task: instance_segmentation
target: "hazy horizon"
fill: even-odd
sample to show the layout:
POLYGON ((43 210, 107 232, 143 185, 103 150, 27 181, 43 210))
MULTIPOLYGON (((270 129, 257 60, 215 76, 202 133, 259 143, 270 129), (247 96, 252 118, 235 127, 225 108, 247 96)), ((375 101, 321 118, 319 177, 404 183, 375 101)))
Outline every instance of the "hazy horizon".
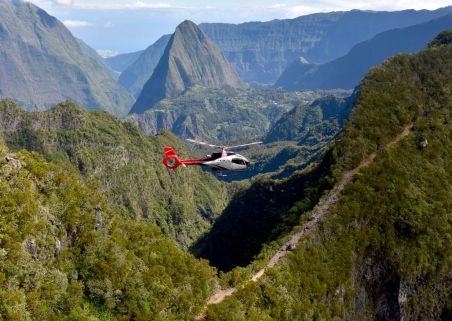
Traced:
POLYGON ((165 34, 172 33, 177 25, 184 20, 189 19, 196 23, 211 22, 238 23, 293 18, 319 12, 346 11, 354 9, 381 11, 394 11, 410 9, 418 10, 423 9, 433 10, 451 5, 450 0, 413 1, 401 0, 397 1, 375 0, 356 2, 351 3, 344 0, 301 1, 289 0, 285 1, 263 0, 240 1, 234 0, 228 2, 215 0, 211 1, 200 0, 190 1, 177 0, 145 1, 127 0, 123 1, 113 0, 98 0, 94 1, 80 0, 29 0, 66 24, 73 34, 104 55, 111 55, 136 51, 144 49, 165 34))

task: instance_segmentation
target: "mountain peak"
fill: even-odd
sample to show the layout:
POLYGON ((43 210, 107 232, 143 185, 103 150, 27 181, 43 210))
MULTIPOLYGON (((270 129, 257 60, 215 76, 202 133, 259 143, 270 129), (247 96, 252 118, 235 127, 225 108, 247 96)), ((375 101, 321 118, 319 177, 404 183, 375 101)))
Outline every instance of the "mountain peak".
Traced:
POLYGON ((176 31, 181 29, 186 28, 198 29, 198 27, 195 23, 190 20, 185 20, 179 24, 176 28, 176 31))
POLYGON ((212 88, 220 88, 226 86, 236 88, 240 88, 245 86, 232 66, 226 59, 220 50, 206 34, 195 24, 189 20, 185 20, 176 29, 151 77, 144 86, 142 91, 130 113, 142 113, 164 98, 174 97, 182 93, 187 89, 197 85, 212 88))
POLYGON ((63 23, 40 8, 28 2, 16 0, 0 0, 0 54, 2 58, 0 66, 0 88, 1 96, 13 99, 28 109, 40 109, 49 107, 67 99, 75 101, 86 108, 94 108, 107 110, 114 113, 123 115, 127 113, 134 98, 124 89, 115 82, 104 65, 88 54, 63 23))

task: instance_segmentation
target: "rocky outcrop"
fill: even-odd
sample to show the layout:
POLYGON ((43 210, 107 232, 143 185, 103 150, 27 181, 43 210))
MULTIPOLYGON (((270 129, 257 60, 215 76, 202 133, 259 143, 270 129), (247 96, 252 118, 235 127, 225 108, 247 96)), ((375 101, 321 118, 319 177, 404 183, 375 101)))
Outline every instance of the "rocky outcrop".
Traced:
POLYGON ((220 88, 226 86, 234 88, 241 88, 245 86, 233 68, 229 63, 215 44, 191 21, 185 21, 177 27, 168 44, 163 55, 155 69, 151 77, 144 86, 142 91, 130 113, 142 113, 151 108, 159 101, 165 98, 177 96, 192 86, 199 85, 211 88, 220 88))
POLYGON ((164 35, 153 44, 146 49, 130 66, 123 71, 119 78, 119 83, 129 90, 135 97, 139 96, 145 84, 150 78, 152 75, 154 70, 163 54, 168 43, 171 37, 170 35, 164 35))

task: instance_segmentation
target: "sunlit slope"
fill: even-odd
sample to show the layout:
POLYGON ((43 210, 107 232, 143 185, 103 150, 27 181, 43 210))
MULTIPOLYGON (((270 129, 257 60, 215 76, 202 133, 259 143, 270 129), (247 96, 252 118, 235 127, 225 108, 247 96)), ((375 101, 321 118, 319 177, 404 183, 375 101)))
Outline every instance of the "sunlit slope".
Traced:
MULTIPOLYGON (((440 35, 431 47, 418 54, 397 56, 369 73, 361 83, 357 102, 341 138, 328 154, 331 159, 325 178, 335 181, 347 170, 354 168, 364 159, 375 152, 376 156, 372 163, 360 171, 352 182, 347 185, 321 224, 299 242, 296 250, 273 269, 269 269, 259 282, 251 283, 217 306, 210 306, 206 320, 309 320, 316 319, 339 320, 449 320, 452 312, 452 298, 450 278, 452 274, 451 256, 452 210, 452 154, 450 112, 452 105, 452 57, 451 32, 440 35), (412 123, 412 132, 399 141, 395 139, 412 123)), ((299 205, 292 208, 304 220, 306 211, 299 205)))
POLYGON ((213 271, 205 262, 200 262, 181 250, 153 224, 124 218, 108 205, 108 201, 99 193, 94 182, 87 182, 72 167, 61 164, 57 165, 46 162, 40 154, 23 151, 11 154, 0 142, 0 320, 11 320, 189 320, 199 311, 211 288, 215 283, 213 271))
POLYGON ((47 111, 39 112, 27 112, 17 107, 12 102, 4 101, 0 103, 0 127, 11 150, 19 150, 23 148, 42 153, 49 160, 63 161, 78 169, 85 177, 100 180, 100 189, 106 193, 109 203, 124 215, 146 220, 157 224, 163 232, 185 246, 191 243, 196 237, 209 228, 213 221, 221 212, 227 201, 227 195, 225 187, 209 174, 203 173, 197 168, 183 169, 174 172, 166 169, 162 164, 164 146, 172 146, 183 157, 188 157, 183 146, 175 136, 167 132, 153 137, 146 136, 136 126, 118 119, 103 111, 86 111, 69 102, 57 106, 47 111))

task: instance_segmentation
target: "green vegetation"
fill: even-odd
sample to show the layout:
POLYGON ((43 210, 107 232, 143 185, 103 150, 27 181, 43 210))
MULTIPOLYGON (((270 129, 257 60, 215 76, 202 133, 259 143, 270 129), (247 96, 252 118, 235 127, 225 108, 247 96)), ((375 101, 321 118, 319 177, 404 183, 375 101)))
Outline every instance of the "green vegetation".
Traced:
POLYGON ((322 95, 322 92, 288 93, 282 90, 276 90, 264 87, 253 89, 243 89, 223 88, 217 89, 195 86, 180 96, 163 100, 142 115, 131 115, 130 119, 136 122, 143 131, 149 134, 154 134, 164 129, 171 129, 177 136, 201 138, 216 143, 234 142, 263 137, 267 132, 271 124, 275 122, 281 115, 301 103, 311 102, 322 95))
POLYGON ((227 203, 228 197, 226 187, 210 175, 196 168, 174 171, 167 170, 162 164, 164 146, 172 146, 183 157, 188 156, 183 146, 177 138, 168 132, 152 137, 145 136, 134 124, 123 122, 105 112, 99 111, 85 111, 70 102, 63 103, 49 110, 41 112, 27 112, 17 107, 10 101, 0 101, 0 127, 5 137, 5 142, 12 151, 24 149, 41 152, 47 160, 64 162, 79 170, 88 179, 95 179, 99 181, 101 191, 105 193, 110 205, 126 217, 142 219, 155 224, 166 234, 185 247, 192 243, 195 239, 210 227, 214 220, 221 212, 227 203))
POLYGON ((448 44, 452 43, 452 30, 446 30, 442 32, 430 42, 429 47, 437 47, 443 45, 450 45, 448 44))
POLYGON ((323 163, 314 170, 303 173, 292 174, 298 170, 306 168, 309 164, 317 160, 340 131, 350 111, 355 97, 343 98, 329 96, 318 99, 309 105, 301 104, 283 115, 272 127, 265 140, 269 145, 250 149, 245 152, 255 163, 250 170, 238 175, 241 178, 266 173, 270 174, 260 177, 248 188, 237 193, 209 232, 191 248, 196 255, 206 258, 219 269, 228 271, 238 265, 243 267, 249 264, 262 249, 262 245, 276 240, 288 232, 299 223, 300 211, 307 211, 315 206, 325 190, 331 188, 331 183, 321 176, 328 167, 328 157, 324 158, 323 163), (281 181, 271 180, 269 176, 278 178, 290 177, 281 181), (276 142, 282 139, 286 142, 276 142))
POLYGON ((196 256, 208 259, 210 263, 222 271, 228 271, 237 266, 243 267, 251 263, 254 258, 260 253, 264 245, 276 240, 291 231, 293 227, 299 224, 300 212, 308 211, 316 205, 324 190, 331 188, 331 184, 321 176, 325 170, 325 166, 318 166, 317 168, 306 173, 297 173, 286 179, 279 181, 266 178, 259 179, 250 186, 237 192, 222 214, 207 234, 192 246, 191 250, 196 256))
POLYGON ((105 320, 191 320, 199 313, 207 296, 215 284, 214 271, 205 261, 198 261, 178 248, 152 224, 146 222, 126 219, 109 206, 107 200, 99 193, 96 184, 81 177, 71 166, 49 164, 40 155, 24 151, 14 154, 7 154, 7 150, 0 142, 0 319, 9 321, 36 320, 98 321, 105 320))
MULTIPOLYGON (((285 258, 277 268, 269 269, 260 282, 252 282, 219 305, 210 306, 206 320, 398 320, 449 320, 452 315, 452 153, 450 111, 452 107, 452 44, 435 45, 440 42, 437 38, 428 49, 416 55, 401 55, 391 59, 382 66, 371 71, 361 83, 355 107, 341 137, 321 163, 330 169, 323 172, 323 180, 337 180, 346 169, 351 169, 372 152, 376 152, 375 161, 357 175, 352 183, 348 184, 321 227, 301 240, 296 250, 285 258), (398 144, 382 149, 410 123, 414 125, 412 133, 398 144)), ((306 208, 300 207, 294 214, 301 220, 306 219, 306 208)), ((265 211, 258 219, 263 221, 269 218, 265 211)), ((262 195, 254 194, 249 197, 256 199, 262 195)), ((300 200, 306 193, 300 192, 300 200)))

